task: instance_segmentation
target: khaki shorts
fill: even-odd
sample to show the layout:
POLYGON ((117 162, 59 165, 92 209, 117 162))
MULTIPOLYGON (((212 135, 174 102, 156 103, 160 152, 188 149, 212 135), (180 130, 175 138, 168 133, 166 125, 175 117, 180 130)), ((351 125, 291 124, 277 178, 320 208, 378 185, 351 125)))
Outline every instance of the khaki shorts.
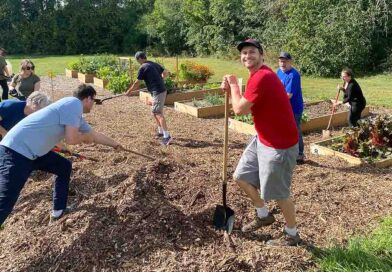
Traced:
POLYGON ((254 136, 244 151, 240 160, 234 173, 234 179, 247 182, 260 190, 260 195, 263 200, 286 199, 290 196, 291 181, 294 168, 296 164, 296 159, 298 152, 298 143, 287 149, 276 149, 266 146, 259 141, 257 136, 254 136))
POLYGON ((155 94, 152 95, 152 105, 151 110, 153 114, 163 113, 164 106, 167 93, 167 91, 161 93, 155 94))

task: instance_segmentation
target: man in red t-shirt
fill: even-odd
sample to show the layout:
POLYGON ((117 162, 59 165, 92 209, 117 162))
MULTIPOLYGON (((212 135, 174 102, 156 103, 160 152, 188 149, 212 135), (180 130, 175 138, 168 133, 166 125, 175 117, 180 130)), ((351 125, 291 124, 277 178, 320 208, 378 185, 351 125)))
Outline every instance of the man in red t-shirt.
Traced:
POLYGON ((276 200, 282 211, 286 222, 282 237, 267 242, 271 245, 297 245, 301 240, 296 228, 295 207, 290 195, 290 189, 293 170, 296 164, 296 157, 298 153, 298 133, 293 113, 284 87, 279 79, 273 71, 263 63, 263 49, 258 41, 251 39, 240 43, 237 48, 241 53, 241 61, 248 70, 250 74, 245 93, 241 96, 237 78, 233 75, 225 75, 221 87, 231 94, 233 109, 236 115, 252 114, 257 134, 246 148, 235 170, 234 177, 240 187, 248 196, 256 207, 256 215, 253 221, 243 226, 242 231, 249 232, 271 224, 275 221, 274 216, 269 213, 264 201, 276 200))

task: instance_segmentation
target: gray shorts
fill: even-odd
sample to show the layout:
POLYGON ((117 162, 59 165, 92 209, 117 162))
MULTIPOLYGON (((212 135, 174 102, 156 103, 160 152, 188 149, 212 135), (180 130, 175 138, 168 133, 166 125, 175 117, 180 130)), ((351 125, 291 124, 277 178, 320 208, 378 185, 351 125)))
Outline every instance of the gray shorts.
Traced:
POLYGON ((163 113, 164 106, 167 93, 167 91, 164 92, 156 94, 152 94, 152 105, 151 109, 152 113, 156 114, 159 113, 163 113))
POLYGON ((247 182, 260 190, 260 195, 263 200, 286 199, 290 196, 290 189, 293 170, 296 164, 296 158, 298 154, 298 143, 287 149, 274 149, 263 144, 259 141, 257 136, 254 136, 244 151, 240 160, 234 173, 234 179, 247 182))

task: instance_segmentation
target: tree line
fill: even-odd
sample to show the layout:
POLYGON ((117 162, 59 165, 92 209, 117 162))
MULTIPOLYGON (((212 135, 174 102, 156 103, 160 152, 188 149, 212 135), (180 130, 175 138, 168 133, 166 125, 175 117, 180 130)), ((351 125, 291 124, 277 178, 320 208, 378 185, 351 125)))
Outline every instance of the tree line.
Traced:
POLYGON ((267 51, 273 54, 282 50, 289 51, 293 56, 297 65, 303 73, 319 75, 335 75, 344 66, 349 66, 361 73, 392 69, 392 1, 386 0, 169 0, 2 0, 0 4, 0 44, 13 54, 54 54, 131 53, 144 48, 156 55, 174 55, 178 54, 197 55, 212 55, 231 58, 238 55, 234 47, 239 41, 249 37, 260 39, 267 51))

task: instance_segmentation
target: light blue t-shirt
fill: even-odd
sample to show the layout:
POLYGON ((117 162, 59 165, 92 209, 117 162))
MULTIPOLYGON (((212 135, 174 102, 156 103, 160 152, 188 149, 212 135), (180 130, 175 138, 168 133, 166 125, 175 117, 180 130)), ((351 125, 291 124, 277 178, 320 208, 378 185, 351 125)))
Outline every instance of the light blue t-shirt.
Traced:
POLYGON ((293 112, 296 114, 302 114, 304 107, 302 92, 301 85, 301 77, 299 73, 295 68, 291 68, 289 71, 284 72, 280 69, 277 70, 277 74, 279 78, 284 86, 288 94, 292 93, 292 97, 290 99, 291 104, 293 112))
POLYGON ((81 102, 78 98, 72 97, 66 97, 26 117, 12 128, 3 139, 0 144, 7 147, 32 160, 37 158, 46 154, 58 143, 65 138, 65 126, 69 126, 79 128, 79 131, 83 133, 87 133, 91 131, 91 126, 83 119, 83 107, 81 102))

